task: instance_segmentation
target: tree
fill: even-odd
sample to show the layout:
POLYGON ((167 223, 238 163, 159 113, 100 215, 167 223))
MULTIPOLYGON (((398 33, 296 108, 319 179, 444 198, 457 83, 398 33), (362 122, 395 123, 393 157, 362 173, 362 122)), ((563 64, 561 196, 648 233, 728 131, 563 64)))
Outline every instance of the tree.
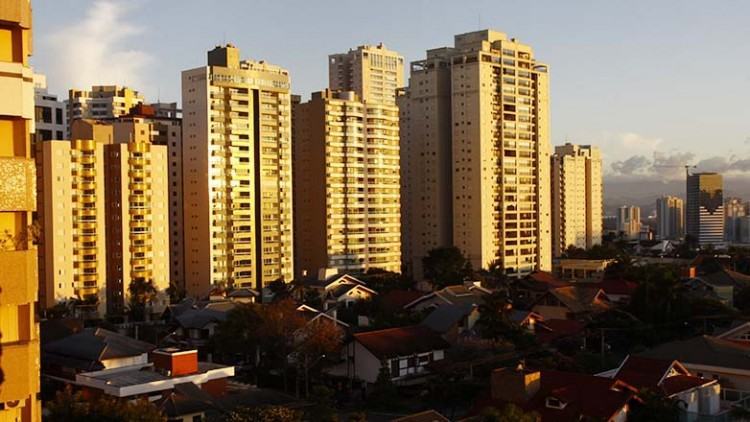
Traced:
POLYGON ((252 361, 255 366, 259 363, 256 360, 257 352, 260 345, 260 341, 259 330, 263 323, 262 317, 259 311, 259 305, 250 303, 248 304, 238 304, 235 308, 228 312, 226 320, 219 323, 211 341, 213 345, 214 351, 222 354, 235 356, 242 355, 246 363, 252 361))
POLYGON ((540 416, 534 412, 525 412, 524 410, 513 404, 508 404, 499 409, 492 407, 485 408, 479 416, 479 421, 484 422, 536 422, 540 420, 540 416))
POLYGON ((291 298, 286 298, 258 308, 262 323, 258 330, 260 348, 262 352, 260 365, 268 369, 275 368, 281 368, 283 375, 284 388, 287 392, 287 374, 289 356, 293 352, 297 333, 307 322, 301 312, 297 311, 297 305, 291 298))
POLYGON ((268 406, 248 407, 242 406, 232 412, 224 418, 224 422, 302 422, 302 416, 300 412, 281 406, 268 406))
POLYGON ((186 293, 185 289, 179 286, 174 283, 170 283, 170 286, 166 289, 166 293, 167 293, 170 299, 170 303, 173 304, 179 303, 181 301, 186 297, 186 293))
POLYGON ((152 280, 143 278, 134 278, 131 282, 128 288, 129 298, 129 310, 131 318, 135 321, 144 321, 147 313, 147 309, 155 298, 157 292, 152 280))
POLYGON ((315 367, 328 356, 329 357, 340 352, 343 342, 343 331, 336 323, 325 318, 320 318, 316 320, 308 323, 301 329, 297 335, 297 340, 295 345, 297 361, 301 364, 304 371, 305 387, 305 391, 306 397, 310 395, 310 388, 309 372, 311 367, 315 367))
POLYGON ((323 303, 320 294, 316 289, 312 288, 305 288, 304 291, 302 301, 305 304, 318 310, 322 309, 323 303))
POLYGON ((449 285, 458 284, 463 282, 467 274, 471 272, 471 268, 470 264, 464 257, 459 249, 455 247, 442 247, 430 250, 427 256, 423 258, 423 262, 425 277, 438 287, 444 287, 449 285))
POLYGON ((640 401, 633 404, 631 412, 628 417, 628 422, 664 421, 662 422, 675 422, 679 421, 683 402, 668 397, 662 392, 649 389, 642 389, 638 394, 640 401))
POLYGON ((159 422, 166 421, 166 417, 151 403, 146 398, 130 401, 107 396, 103 396, 95 398, 84 398, 80 392, 73 393, 72 387, 68 386, 56 394, 54 399, 46 405, 47 414, 44 420, 52 422, 65 422, 79 420, 98 422, 159 422))
POLYGON ((277 302, 286 300, 290 298, 291 296, 288 286, 282 279, 278 279, 268 284, 268 288, 273 295, 273 302, 277 302))

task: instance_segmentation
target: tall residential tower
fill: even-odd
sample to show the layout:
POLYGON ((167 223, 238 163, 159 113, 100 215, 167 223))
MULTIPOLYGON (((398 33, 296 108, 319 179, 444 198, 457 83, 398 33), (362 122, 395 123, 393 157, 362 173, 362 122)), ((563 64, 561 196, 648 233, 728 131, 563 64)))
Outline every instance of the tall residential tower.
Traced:
POLYGON ((345 53, 329 55, 329 88, 333 91, 354 91, 359 98, 365 101, 391 104, 395 102, 397 89, 403 87, 404 59, 398 52, 388 50, 382 43, 376 46, 364 45, 345 53))
POLYGON ((548 67, 535 60, 531 47, 496 31, 484 30, 455 36, 455 46, 428 50, 426 59, 411 63, 409 86, 400 97, 402 145, 402 179, 405 264, 418 280, 422 275, 421 262, 429 250, 436 247, 456 245, 476 268, 485 268, 495 261, 511 276, 519 276, 538 269, 550 271, 551 265, 549 112, 548 67))
POLYGON ((284 69, 262 61, 240 61, 240 50, 230 45, 213 49, 208 54, 208 65, 182 72, 183 126, 183 183, 185 231, 185 287, 189 295, 206 295, 213 285, 260 288, 278 279, 289 281, 293 279, 291 102, 289 73, 284 69))
POLYGON ((684 207, 682 198, 671 196, 665 196, 657 198, 656 205, 658 238, 662 240, 678 240, 682 238, 684 234, 684 207))
POLYGON ((551 159, 552 167, 551 175, 552 185, 552 240, 553 255, 559 258, 568 246, 586 249, 601 243, 602 231, 602 163, 599 148, 586 145, 582 146, 567 144, 555 147, 555 152, 551 159))

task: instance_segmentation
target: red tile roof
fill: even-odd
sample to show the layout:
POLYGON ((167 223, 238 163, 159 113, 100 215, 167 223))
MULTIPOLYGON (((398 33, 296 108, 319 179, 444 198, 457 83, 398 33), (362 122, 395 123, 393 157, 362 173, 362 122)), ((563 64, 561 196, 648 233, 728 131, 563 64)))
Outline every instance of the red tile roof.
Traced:
MULTIPOLYGON (((621 380, 636 387, 637 389, 648 388, 654 389, 660 387, 660 383, 676 362, 667 360, 654 359, 635 356, 628 356, 616 374, 614 378, 621 380)), ((678 364, 675 369, 684 373, 688 374, 684 367, 678 364)))
POLYGON ((541 283, 547 284, 551 287, 564 287, 570 284, 559 279, 553 274, 548 272, 542 271, 535 271, 528 275, 528 279, 541 283))
POLYGON ((607 295, 624 295, 631 296, 638 286, 637 283, 621 279, 608 279, 603 281, 598 285, 607 295))
POLYGON ((439 334, 424 326, 417 325, 412 326, 380 330, 354 334, 354 338, 364 347, 379 359, 391 358, 399 356, 409 356, 418 353, 423 353, 435 350, 444 350, 449 348, 450 346, 439 334))
POLYGON ((584 330, 585 326, 584 324, 575 320, 557 319, 551 319, 536 323, 542 328, 537 328, 536 336, 539 341, 543 343, 549 343, 564 337, 574 336, 580 333, 584 330), (547 327, 549 331, 542 329, 547 327))
POLYGON ((410 290, 393 290, 382 295, 381 299, 383 304, 386 309, 393 312, 402 310, 405 305, 414 301, 423 296, 422 292, 410 290))
POLYGON ((688 375, 675 375, 677 376, 672 376, 665 379, 662 385, 662 389, 668 397, 669 396, 704 385, 717 382, 714 380, 710 380, 688 375))

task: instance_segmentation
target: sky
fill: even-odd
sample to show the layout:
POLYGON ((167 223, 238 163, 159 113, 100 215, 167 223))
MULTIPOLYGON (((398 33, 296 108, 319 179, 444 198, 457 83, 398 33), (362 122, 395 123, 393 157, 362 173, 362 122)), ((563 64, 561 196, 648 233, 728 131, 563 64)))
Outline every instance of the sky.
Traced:
POLYGON ((180 101, 180 71, 205 65, 207 51, 217 45, 230 42, 239 47, 243 58, 264 60, 290 69, 293 92, 304 97, 327 86, 327 56, 363 44, 381 43, 405 56, 407 62, 423 59, 426 49, 452 45, 453 35, 485 28, 497 29, 533 47, 537 60, 550 65, 552 145, 568 142, 600 146, 608 182, 671 181, 684 179, 683 163, 696 164, 698 171, 721 171, 729 178, 750 178, 750 24, 750 2, 737 0, 714 2, 687 0, 640 1, 560 0, 510 1, 346 0, 34 0, 34 65, 37 72, 47 74, 50 92, 65 96, 68 88, 82 88, 97 84, 124 84, 142 92, 149 101, 180 101))

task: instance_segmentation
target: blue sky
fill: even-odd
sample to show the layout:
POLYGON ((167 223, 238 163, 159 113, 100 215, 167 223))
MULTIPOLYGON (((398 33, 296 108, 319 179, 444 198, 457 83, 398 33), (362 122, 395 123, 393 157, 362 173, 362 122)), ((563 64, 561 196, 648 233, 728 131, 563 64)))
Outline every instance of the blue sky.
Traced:
POLYGON ((180 71, 205 64, 205 51, 226 40, 240 47, 243 57, 266 60, 291 70, 293 91, 304 96, 327 85, 327 55, 362 44, 381 42, 404 55, 407 61, 422 59, 426 49, 452 44, 454 34, 485 28, 494 28, 533 46, 537 59, 551 65, 552 143, 572 142, 599 145, 603 150, 609 179, 673 179, 682 176, 682 169, 657 166, 689 161, 703 170, 719 170, 738 177, 750 172, 750 24, 750 2, 725 0, 720 2, 690 1, 470 1, 373 1, 123 0, 34 0, 35 46, 34 64, 38 72, 47 73, 51 91, 63 95, 68 88, 110 83, 126 84, 142 91, 149 100, 179 101, 180 71))

